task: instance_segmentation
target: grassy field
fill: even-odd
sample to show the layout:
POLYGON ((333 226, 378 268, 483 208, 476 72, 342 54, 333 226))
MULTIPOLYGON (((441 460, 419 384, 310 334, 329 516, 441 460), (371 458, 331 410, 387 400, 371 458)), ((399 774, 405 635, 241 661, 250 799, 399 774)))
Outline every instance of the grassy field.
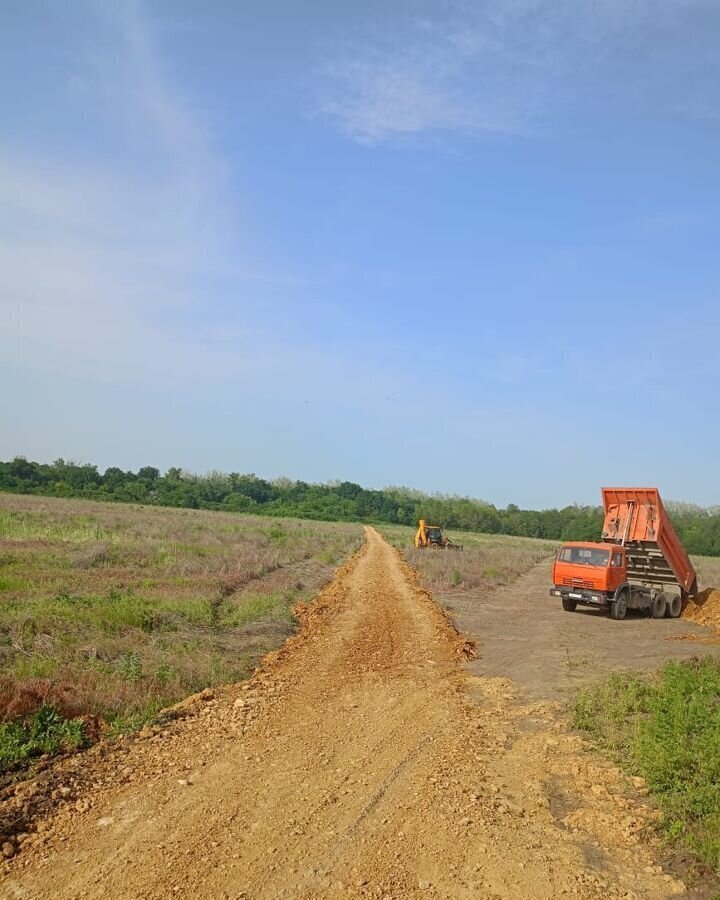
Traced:
POLYGON ((36 729, 39 742, 58 725, 46 711, 50 704, 66 717, 95 716, 115 729, 137 726, 167 705, 205 687, 244 678, 262 654, 279 644, 293 629, 292 604, 312 597, 362 541, 362 527, 355 525, 253 517, 235 514, 132 506, 0 494, 0 721, 9 722, 41 709, 36 729))
POLYGON ((512 582, 542 559, 550 557, 557 546, 555 542, 535 539, 452 531, 447 534, 453 541, 463 546, 463 551, 414 550, 413 543, 415 530, 407 527, 379 525, 378 529, 390 542, 403 551, 407 560, 420 574, 425 585, 445 602, 455 593, 482 588, 490 588, 512 582))

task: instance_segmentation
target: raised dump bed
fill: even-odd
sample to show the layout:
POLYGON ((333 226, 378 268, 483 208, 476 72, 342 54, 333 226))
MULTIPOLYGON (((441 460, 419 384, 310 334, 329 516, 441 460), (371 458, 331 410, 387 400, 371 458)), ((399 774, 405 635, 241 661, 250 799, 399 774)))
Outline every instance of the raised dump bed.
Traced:
POLYGON ((605 514, 602 533, 603 541, 624 546, 626 551, 627 580, 648 586, 672 585, 680 588, 683 596, 697 594, 697 580, 695 571, 668 517, 657 489, 653 488, 602 488, 602 495, 605 514))

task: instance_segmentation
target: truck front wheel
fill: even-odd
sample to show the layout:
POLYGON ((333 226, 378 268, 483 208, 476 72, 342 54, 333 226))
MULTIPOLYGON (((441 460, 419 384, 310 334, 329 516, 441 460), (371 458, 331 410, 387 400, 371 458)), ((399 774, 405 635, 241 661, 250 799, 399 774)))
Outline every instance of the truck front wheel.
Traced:
POLYGON ((616 620, 621 620, 625 618, 628 606, 627 593, 626 591, 622 591, 614 602, 610 606, 610 617, 616 620))
POLYGON ((577 600, 567 597, 562 597, 562 606, 565 611, 574 612, 577 607, 577 600))

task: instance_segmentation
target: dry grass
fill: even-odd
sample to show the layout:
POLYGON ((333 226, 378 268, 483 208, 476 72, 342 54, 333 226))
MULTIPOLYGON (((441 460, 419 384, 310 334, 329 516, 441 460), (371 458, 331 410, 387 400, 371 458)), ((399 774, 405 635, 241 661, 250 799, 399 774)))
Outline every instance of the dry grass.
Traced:
POLYGON ((445 602, 451 601, 453 596, 468 591, 487 589, 513 581, 540 561, 552 555, 557 545, 550 541, 496 535, 456 532, 447 532, 453 541, 463 546, 463 551, 447 550, 415 550, 413 546, 414 529, 401 526, 377 526, 388 540, 403 551, 408 561, 420 574, 425 585, 445 602))
POLYGON ((197 511, 130 506, 26 496, 0 495, 0 709, 14 710, 30 695, 63 695, 64 705, 82 714, 98 716, 120 728, 139 723, 161 708, 203 687, 243 678, 263 653, 280 643, 293 628, 292 604, 311 597, 331 577, 335 567, 362 543, 360 526, 197 511))
POLYGON ((716 557, 712 557, 692 556, 691 560, 696 570, 698 578, 698 586, 701 591, 708 588, 716 588, 720 589, 720 558, 716 557))

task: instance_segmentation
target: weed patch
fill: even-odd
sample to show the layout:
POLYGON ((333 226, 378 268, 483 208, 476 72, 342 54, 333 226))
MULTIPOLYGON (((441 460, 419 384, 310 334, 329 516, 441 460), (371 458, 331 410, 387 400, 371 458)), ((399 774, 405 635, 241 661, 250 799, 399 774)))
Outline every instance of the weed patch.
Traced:
POLYGON ((35 756, 77 749, 86 743, 85 725, 81 719, 64 719, 52 706, 44 705, 25 721, 0 724, 0 772, 4 773, 20 766, 35 756))
POLYGON ((669 662, 654 677, 617 673, 603 683, 587 690, 576 701, 573 712, 573 723, 629 772, 646 779, 649 790, 663 812, 662 827, 668 839, 690 851, 720 875, 720 662, 707 658, 688 662, 669 662))

